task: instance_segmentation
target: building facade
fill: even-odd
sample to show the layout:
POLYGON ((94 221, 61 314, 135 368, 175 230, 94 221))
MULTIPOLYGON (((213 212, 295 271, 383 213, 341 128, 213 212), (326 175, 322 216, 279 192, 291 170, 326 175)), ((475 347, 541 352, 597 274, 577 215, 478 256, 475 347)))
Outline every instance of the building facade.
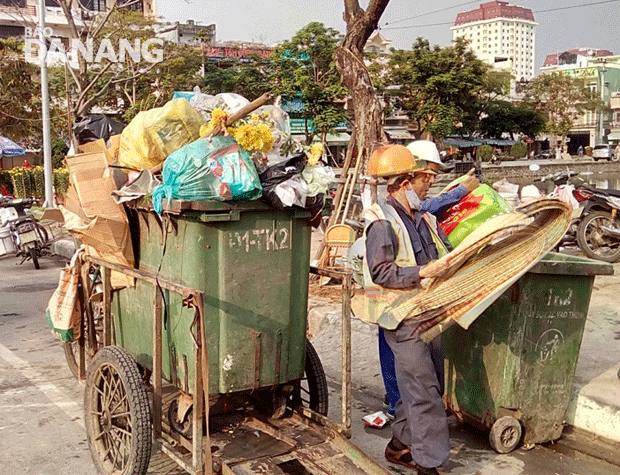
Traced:
MULTIPOLYGON (((39 24, 40 19, 39 0, 0 0, 0 38, 7 38, 11 37, 22 38, 26 36, 27 28, 34 30, 39 24)), ((53 32, 52 38, 59 38, 65 47, 70 47, 70 32, 67 20, 57 0, 45 0, 45 23, 53 32)), ((86 22, 99 12, 103 12, 114 4, 114 0, 79 0, 86 9, 81 9, 76 5, 74 9, 74 21, 78 27, 83 27, 86 22)), ((157 12, 156 0, 141 0, 128 6, 130 9, 143 12, 146 16, 155 17, 157 12)), ((120 6, 132 0, 118 0, 120 6)))
POLYGON ((585 84, 596 96, 601 98, 607 107, 605 111, 587 111, 575 121, 568 136, 569 141, 568 146, 569 153, 575 153, 579 146, 593 146, 597 144, 614 141, 614 137, 620 137, 620 124, 616 127, 616 121, 620 121, 618 111, 614 111, 613 106, 617 103, 613 99, 615 94, 620 95, 620 55, 612 55, 610 51, 582 48, 547 56, 545 64, 541 69, 541 74, 557 73, 581 79, 585 84))
POLYGON ((162 23, 156 26, 156 30, 157 36, 173 43, 179 44, 200 45, 213 45, 216 40, 216 24, 204 25, 197 24, 194 20, 188 20, 185 25, 179 22, 169 23, 162 23))
POLYGON ((535 20, 531 9, 511 4, 507 2, 495 0, 491 2, 481 4, 478 9, 458 14, 454 25, 450 28, 453 33, 453 39, 463 38, 469 41, 469 46, 479 59, 501 70, 510 71, 512 76, 518 82, 528 81, 535 76, 536 29, 538 24, 535 20))

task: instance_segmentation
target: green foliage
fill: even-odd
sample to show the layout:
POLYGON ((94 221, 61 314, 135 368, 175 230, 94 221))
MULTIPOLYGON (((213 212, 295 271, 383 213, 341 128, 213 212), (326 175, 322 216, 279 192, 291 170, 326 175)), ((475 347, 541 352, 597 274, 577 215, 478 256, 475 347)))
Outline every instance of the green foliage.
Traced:
POLYGON ((30 198, 35 196, 35 186, 34 179, 31 168, 17 167, 10 170, 10 172, 13 184, 14 195, 18 198, 30 198))
POLYGON ((527 156, 527 145, 523 142, 518 142, 514 144, 513 144, 510 150, 510 155, 511 157, 516 159, 523 158, 527 156))
POLYGON ((431 47, 429 41, 418 37, 411 51, 395 50, 390 59, 390 83, 399 86, 398 104, 410 118, 417 122, 422 133, 429 132, 437 139, 454 132, 458 129, 460 133, 474 131, 480 114, 482 99, 490 88, 498 87, 495 82, 491 83, 487 81, 487 74, 490 68, 477 58, 464 39, 457 39, 453 46, 443 48, 439 46, 431 47))
POLYGON ((509 133, 512 137, 514 133, 520 133, 529 137, 533 138, 544 130, 545 124, 545 118, 541 113, 533 109, 527 104, 516 104, 502 100, 496 100, 488 103, 485 110, 486 117, 482 118, 479 125, 479 129, 482 134, 488 137, 495 138, 500 138, 503 133, 509 133))
MULTIPOLYGON (((34 198, 40 200, 44 199, 45 195, 44 184, 44 171, 43 167, 38 166, 30 168, 18 167, 8 170, 8 174, 11 180, 13 194, 18 198, 34 198)), ((69 173, 65 168, 54 169, 52 179, 56 193, 60 195, 66 194, 69 183, 69 173)))
POLYGON ((491 158, 493 154, 493 147, 487 144, 485 144, 478 147, 476 153, 476 158, 481 160, 482 161, 489 161, 491 158))
POLYGON ((242 62, 235 59, 231 59, 215 64, 205 64, 205 75, 202 81, 202 91, 214 95, 223 92, 235 92, 245 97, 251 101, 259 97, 266 92, 270 90, 269 77, 270 72, 269 65, 258 57, 250 58, 251 62, 242 62))
MULTIPOLYGON (((199 83, 203 58, 201 50, 189 45, 180 45, 164 42, 162 62, 156 63, 147 62, 141 54, 139 61, 134 61, 128 53, 123 62, 112 62, 104 57, 100 63, 87 63, 82 61, 68 78, 71 101, 71 114, 74 118, 87 114, 94 107, 108 107, 119 111, 125 120, 131 119, 140 111, 163 105, 170 99, 174 90, 190 90, 199 83)), ((119 53, 119 41, 124 38, 133 46, 138 39, 142 42, 155 36, 154 26, 156 19, 147 18, 139 12, 117 7, 107 16, 99 15, 92 20, 85 20, 86 25, 78 33, 82 42, 93 41, 95 55, 104 39, 110 39, 115 52, 119 53)), ((50 88, 53 96, 63 101, 67 96, 64 68, 53 68, 50 72, 50 88)), ((62 4, 68 5, 73 0, 57 0, 62 4)), ((77 20, 71 16, 69 24, 77 20)))
POLYGON ((0 39, 0 96, 0 129, 3 135, 17 141, 35 139, 40 137, 41 131, 41 111, 40 88, 32 78, 37 72, 37 67, 25 61, 22 41, 13 38, 5 39, 0 39))
POLYGON ((13 184, 10 172, 9 170, 0 170, 0 185, 4 185, 8 194, 13 194, 13 184))
POLYGON ((566 136, 571 129, 575 120, 581 116, 585 111, 593 111, 603 107, 602 101, 594 95, 582 80, 558 73, 543 74, 530 81, 527 87, 524 100, 533 108, 543 114, 546 119, 545 130, 550 133, 561 136, 566 136))
POLYGON ((298 97, 305 103, 301 118, 315 120, 315 131, 306 133, 306 143, 310 144, 315 135, 328 133, 347 117, 341 105, 348 93, 342 82, 334 62, 335 51, 342 40, 341 34, 334 29, 325 27, 322 23, 312 22, 296 33, 292 39, 284 42, 271 55, 273 72, 270 77, 274 92, 290 98, 298 97))
POLYGON ((53 171, 53 185, 55 189, 56 194, 63 196, 66 194, 69 186, 69 171, 65 168, 60 168, 53 171))
POLYGON ((63 167, 63 161, 69 150, 68 146, 63 138, 57 136, 57 137, 52 138, 51 142, 52 158, 52 168, 57 169, 63 167))

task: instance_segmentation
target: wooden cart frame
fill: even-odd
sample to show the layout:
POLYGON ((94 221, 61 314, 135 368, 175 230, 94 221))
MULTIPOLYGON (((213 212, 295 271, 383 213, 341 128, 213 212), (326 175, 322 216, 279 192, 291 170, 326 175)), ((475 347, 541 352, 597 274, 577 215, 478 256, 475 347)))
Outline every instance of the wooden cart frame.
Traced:
MULTIPOLYGON (((153 288, 153 316, 152 321, 153 351, 153 370, 151 375, 153 388, 153 440, 167 456, 192 475, 211 475, 215 473, 232 474, 232 470, 224 463, 214 462, 211 451, 211 439, 208 424, 204 427, 203 421, 209 421, 209 364, 204 325, 203 304, 203 295, 201 291, 160 278, 154 274, 109 262, 99 258, 87 256, 82 267, 82 276, 84 299, 87 303, 90 293, 90 283, 88 277, 88 263, 100 266, 103 288, 103 347, 111 345, 115 339, 111 310, 112 290, 110 280, 112 270, 151 284, 153 288), (162 289, 181 294, 183 306, 194 310, 194 318, 190 330, 194 346, 196 366, 193 392, 192 439, 188 440, 181 435, 164 431, 162 391, 164 383, 162 373, 162 289), (180 445, 191 453, 191 461, 176 448, 180 445)), ((351 273, 311 267, 311 273, 338 280, 342 283, 342 363, 341 420, 339 424, 305 407, 297 407, 293 416, 297 424, 318 431, 332 447, 349 456, 364 473, 388 473, 348 440, 351 435, 351 303, 352 277, 351 273)), ((78 363, 80 378, 86 378, 86 337, 90 348, 97 348, 93 314, 89 305, 85 305, 88 335, 80 334, 78 363)), ((282 437, 279 431, 271 429, 272 435, 282 437)))

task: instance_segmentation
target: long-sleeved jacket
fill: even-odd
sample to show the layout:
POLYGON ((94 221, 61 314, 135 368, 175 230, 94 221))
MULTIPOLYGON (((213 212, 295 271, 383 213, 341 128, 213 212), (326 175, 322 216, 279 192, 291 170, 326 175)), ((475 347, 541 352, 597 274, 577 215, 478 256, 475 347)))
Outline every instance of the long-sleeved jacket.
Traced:
POLYGON ((446 211, 461 200, 468 192, 467 188, 461 184, 451 190, 441 194, 434 198, 427 199, 422 202, 421 211, 430 213, 439 218, 441 218, 446 211))
MULTIPOLYGON (((420 267, 438 258, 438 252, 426 222, 422 217, 424 213, 416 210, 413 217, 392 197, 388 197, 386 202, 395 208, 405 225, 414 250, 417 266, 404 267, 398 266, 395 262, 398 249, 398 241, 395 233, 390 223, 386 220, 379 220, 372 223, 366 232, 366 257, 370 274, 373 282, 381 287, 395 289, 404 289, 417 286, 420 282, 419 271, 420 267)), ((448 249, 452 248, 444 233, 439 228, 439 234, 448 249)))

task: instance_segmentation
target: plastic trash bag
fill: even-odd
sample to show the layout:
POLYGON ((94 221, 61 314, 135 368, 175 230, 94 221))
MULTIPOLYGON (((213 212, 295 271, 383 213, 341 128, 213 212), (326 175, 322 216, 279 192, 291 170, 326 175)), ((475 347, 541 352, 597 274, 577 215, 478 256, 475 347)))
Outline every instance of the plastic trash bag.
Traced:
POLYGON ((195 86, 190 102, 190 103, 200 114, 207 123, 211 118, 211 113, 212 109, 209 108, 214 97, 213 95, 202 93, 199 86, 195 86))
POLYGON ((79 146, 88 143, 101 139, 107 142, 111 136, 121 134, 126 126, 124 123, 117 121, 101 114, 87 115, 89 116, 78 117, 73 127, 73 131, 79 146))
POLYGON ((262 189, 258 175, 250 157, 232 138, 219 135, 212 138, 211 142, 207 139, 200 139, 184 147, 168 157, 164 164, 162 175, 164 183, 153 190, 153 204, 156 211, 161 215, 162 209, 162 198, 199 201, 210 200, 253 200, 262 197, 262 189))
POLYGON ((281 209, 292 205, 291 202, 301 203, 301 207, 305 206, 305 194, 302 202, 301 197, 301 193, 307 190, 307 184, 301 180, 301 173, 304 168, 306 160, 305 154, 300 154, 268 168, 260 174, 260 180, 263 187, 263 196, 266 201, 276 208, 281 209), (295 177, 295 180, 288 182, 295 177))
POLYGON ((276 128, 288 136, 291 134, 290 125, 290 119, 289 114, 279 107, 274 105, 263 105, 254 112, 258 114, 268 113, 275 124, 276 128))
POLYGON ((156 167, 170 155, 188 144, 198 139, 200 128, 205 122, 198 112, 184 99, 173 99, 162 107, 140 112, 123 131, 121 138, 119 157, 119 165, 137 170, 156 167))
POLYGON ((233 114, 250 103, 247 99, 240 95, 235 93, 221 93, 214 96, 209 100, 205 102, 205 106, 209 113, 216 108, 220 108, 232 114, 233 114))
POLYGON ((312 197, 316 196, 320 194, 325 194, 327 191, 330 183, 334 181, 336 177, 331 167, 320 165, 314 166, 306 166, 302 172, 302 177, 308 185, 307 190, 307 196, 312 197))
POLYGON ((441 219, 440 226, 446 234, 451 244, 455 247, 463 241, 463 239, 488 219, 498 214, 512 211, 511 206, 494 190, 490 186, 482 184, 473 191, 469 193, 447 211, 441 219))

